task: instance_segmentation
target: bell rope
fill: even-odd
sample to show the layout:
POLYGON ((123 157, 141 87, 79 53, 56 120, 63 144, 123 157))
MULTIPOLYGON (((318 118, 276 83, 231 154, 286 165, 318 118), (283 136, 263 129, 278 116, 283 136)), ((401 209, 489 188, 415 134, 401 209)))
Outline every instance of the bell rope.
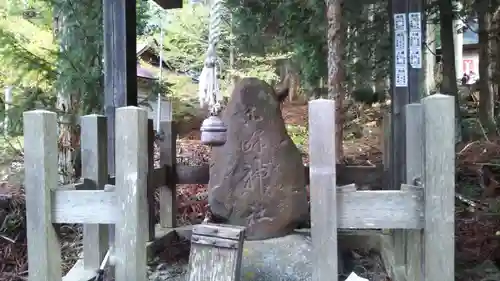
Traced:
POLYGON ((217 115, 221 109, 221 105, 223 98, 220 89, 217 75, 218 69, 220 72, 220 66, 218 67, 218 58, 216 53, 217 45, 220 39, 222 24, 222 18, 224 10, 223 0, 214 0, 210 11, 209 34, 207 56, 205 60, 203 69, 200 75, 199 82, 199 95, 200 107, 208 106, 211 115, 217 115))

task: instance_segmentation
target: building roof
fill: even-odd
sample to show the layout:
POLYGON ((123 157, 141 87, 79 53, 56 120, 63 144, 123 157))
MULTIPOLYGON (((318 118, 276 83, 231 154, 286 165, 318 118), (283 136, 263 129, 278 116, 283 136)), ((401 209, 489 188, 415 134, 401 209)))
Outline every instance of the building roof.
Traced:
MULTIPOLYGON (((159 62, 160 57, 159 52, 160 54, 160 47, 157 41, 153 39, 148 41, 138 41, 136 47, 136 53, 138 58, 149 50, 159 62)), ((155 71, 150 68, 137 64, 137 77, 154 80, 159 79, 157 74, 155 74, 155 71)), ((181 71, 171 68, 166 60, 162 59, 164 69, 167 69, 175 72, 178 74, 186 75, 190 77, 194 83, 199 83, 198 78, 200 74, 194 71, 190 70, 185 71, 181 71)))
MULTIPOLYGON (((158 45, 157 41, 153 39, 154 40, 144 41, 138 41, 136 47, 136 53, 137 57, 139 57, 144 53, 147 51, 151 51, 156 55, 157 55, 159 46, 158 45)), ((137 77, 143 78, 146 79, 154 80, 158 79, 157 75, 151 70, 144 67, 139 64, 137 66, 137 77)))
POLYGON ((137 41, 136 50, 137 57, 138 56, 142 55, 145 51, 150 50, 152 50, 156 55, 159 51, 159 45, 157 41, 158 40, 152 39, 151 40, 145 41, 137 41))
POLYGON ((145 79, 156 80, 158 79, 157 75, 150 70, 138 64, 137 67, 137 77, 143 78, 145 79))

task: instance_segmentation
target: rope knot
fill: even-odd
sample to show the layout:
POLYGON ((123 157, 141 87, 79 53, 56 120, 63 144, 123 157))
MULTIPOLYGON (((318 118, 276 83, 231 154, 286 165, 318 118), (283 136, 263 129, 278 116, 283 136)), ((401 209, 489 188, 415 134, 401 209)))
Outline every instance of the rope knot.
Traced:
POLYGON ((208 68, 215 68, 217 61, 217 57, 213 56, 210 56, 205 59, 204 66, 208 68))

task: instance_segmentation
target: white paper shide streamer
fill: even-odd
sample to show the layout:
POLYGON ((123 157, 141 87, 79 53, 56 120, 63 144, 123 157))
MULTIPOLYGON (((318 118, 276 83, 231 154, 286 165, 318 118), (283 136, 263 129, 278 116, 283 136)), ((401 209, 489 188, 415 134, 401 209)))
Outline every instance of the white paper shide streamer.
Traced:
POLYGON ((356 274, 357 273, 352 272, 348 277, 346 280, 347 281, 368 281, 370 280, 361 277, 356 274))
POLYGON ((220 66, 218 69, 218 58, 216 52, 218 42, 220 38, 222 25, 222 16, 224 11, 223 0, 215 0, 212 5, 210 14, 209 31, 209 37, 207 55, 205 60, 203 69, 200 75, 199 82, 199 95, 200 107, 208 106, 211 114, 215 115, 221 110, 220 105, 223 98, 221 94, 217 77, 217 71, 220 70, 220 66))

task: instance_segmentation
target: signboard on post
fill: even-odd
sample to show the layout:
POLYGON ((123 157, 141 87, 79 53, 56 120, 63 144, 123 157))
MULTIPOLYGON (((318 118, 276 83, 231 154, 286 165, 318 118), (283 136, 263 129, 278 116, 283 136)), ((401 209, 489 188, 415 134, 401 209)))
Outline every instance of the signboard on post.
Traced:
POLYGON ((395 87, 408 87, 408 75, 407 48, 407 31, 406 14, 402 13, 394 14, 394 53, 395 59, 394 71, 395 87))
POLYGON ((422 44, 422 40, 421 13, 417 12, 418 13, 409 13, 409 42, 410 64, 412 68, 418 69, 422 68, 422 49, 421 51, 422 44))

